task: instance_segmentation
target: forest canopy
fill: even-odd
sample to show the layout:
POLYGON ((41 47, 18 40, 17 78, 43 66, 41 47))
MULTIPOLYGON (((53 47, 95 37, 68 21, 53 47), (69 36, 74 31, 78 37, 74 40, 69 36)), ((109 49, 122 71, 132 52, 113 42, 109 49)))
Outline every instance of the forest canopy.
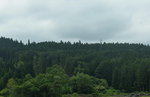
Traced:
POLYGON ((110 87, 124 92, 145 91, 150 91, 150 46, 141 44, 119 43, 91 43, 93 44, 87 43, 82 43, 81 41, 72 43, 70 42, 62 42, 64 41, 56 42, 52 41, 48 42, 41 42, 39 43, 33 42, 25 44, 20 41, 14 40, 9 38, 1 37, 0 40, 0 95, 7 97, 11 94, 11 97, 60 97, 64 94, 74 93, 89 94, 97 92, 103 92, 110 87), (15 96, 19 94, 21 96, 15 96))

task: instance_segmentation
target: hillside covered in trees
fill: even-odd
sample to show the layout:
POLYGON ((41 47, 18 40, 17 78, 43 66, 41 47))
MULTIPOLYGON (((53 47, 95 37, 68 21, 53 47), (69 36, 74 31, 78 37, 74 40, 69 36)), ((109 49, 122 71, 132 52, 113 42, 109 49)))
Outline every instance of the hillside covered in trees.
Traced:
POLYGON ((0 40, 0 95, 3 97, 60 97, 65 94, 77 93, 82 94, 89 94, 102 92, 106 92, 110 87, 123 92, 130 92, 139 91, 150 92, 150 46, 141 44, 117 43, 91 43, 93 44, 87 43, 77 42, 73 43, 60 41, 61 42, 45 42, 35 43, 35 42, 24 44, 20 41, 15 41, 12 39, 1 37, 0 40))

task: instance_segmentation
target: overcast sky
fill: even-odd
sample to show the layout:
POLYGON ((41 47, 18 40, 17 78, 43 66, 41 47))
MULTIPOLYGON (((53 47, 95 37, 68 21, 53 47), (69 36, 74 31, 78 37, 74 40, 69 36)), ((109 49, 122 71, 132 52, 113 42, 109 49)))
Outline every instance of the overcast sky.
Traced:
POLYGON ((58 41, 62 40, 67 41, 76 41, 80 40, 86 42, 98 42, 101 40, 108 42, 131 42, 150 43, 150 0, 0 0, 0 36, 10 37, 15 39, 22 40, 25 42, 29 39, 36 42, 43 41, 58 41))

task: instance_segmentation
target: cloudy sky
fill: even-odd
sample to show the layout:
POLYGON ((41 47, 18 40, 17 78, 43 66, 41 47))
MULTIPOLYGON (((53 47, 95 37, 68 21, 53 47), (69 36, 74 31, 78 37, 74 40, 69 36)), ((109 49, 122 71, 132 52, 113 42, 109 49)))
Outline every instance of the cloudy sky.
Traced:
POLYGON ((67 41, 76 41, 80 40, 86 42, 98 42, 101 40, 108 42, 131 42, 138 43, 136 42, 145 43, 150 43, 150 0, 0 0, 0 36, 10 37, 15 39, 22 40, 25 42, 29 39, 36 42, 43 41, 52 41, 50 40, 58 41, 62 40, 67 41))

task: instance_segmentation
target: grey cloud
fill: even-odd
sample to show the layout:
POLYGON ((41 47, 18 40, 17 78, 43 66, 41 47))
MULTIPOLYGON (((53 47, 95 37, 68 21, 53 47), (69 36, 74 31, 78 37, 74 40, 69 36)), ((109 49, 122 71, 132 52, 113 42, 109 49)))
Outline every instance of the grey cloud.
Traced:
MULTIPOLYGON (((96 5, 96 11, 92 10, 92 9, 90 10, 85 8, 85 9, 81 14, 80 12, 75 15, 71 17, 67 16, 62 21, 58 21, 57 29, 61 29, 56 31, 58 35, 59 33, 61 37, 67 38, 80 39, 88 41, 93 41, 101 39, 107 40, 106 39, 113 37, 117 34, 120 33, 125 30, 129 28, 130 24, 131 21, 130 16, 127 16, 123 13, 116 12, 117 10, 108 9, 108 8, 103 6, 101 9, 101 6, 97 7, 96 5)), ((93 9, 95 9, 94 7, 93 9)))
POLYGON ((37 0, 15 0, 8 2, 11 0, 0 0, 0 35, 26 41, 28 39, 35 41, 56 40, 54 41, 65 40, 73 41, 75 40, 94 41, 98 41, 101 39, 105 41, 118 41, 143 42, 150 40, 146 37, 150 35, 149 31, 150 31, 149 25, 150 25, 150 16, 149 12, 150 6, 149 8, 150 0, 131 0, 130 2, 126 0, 37 0))

